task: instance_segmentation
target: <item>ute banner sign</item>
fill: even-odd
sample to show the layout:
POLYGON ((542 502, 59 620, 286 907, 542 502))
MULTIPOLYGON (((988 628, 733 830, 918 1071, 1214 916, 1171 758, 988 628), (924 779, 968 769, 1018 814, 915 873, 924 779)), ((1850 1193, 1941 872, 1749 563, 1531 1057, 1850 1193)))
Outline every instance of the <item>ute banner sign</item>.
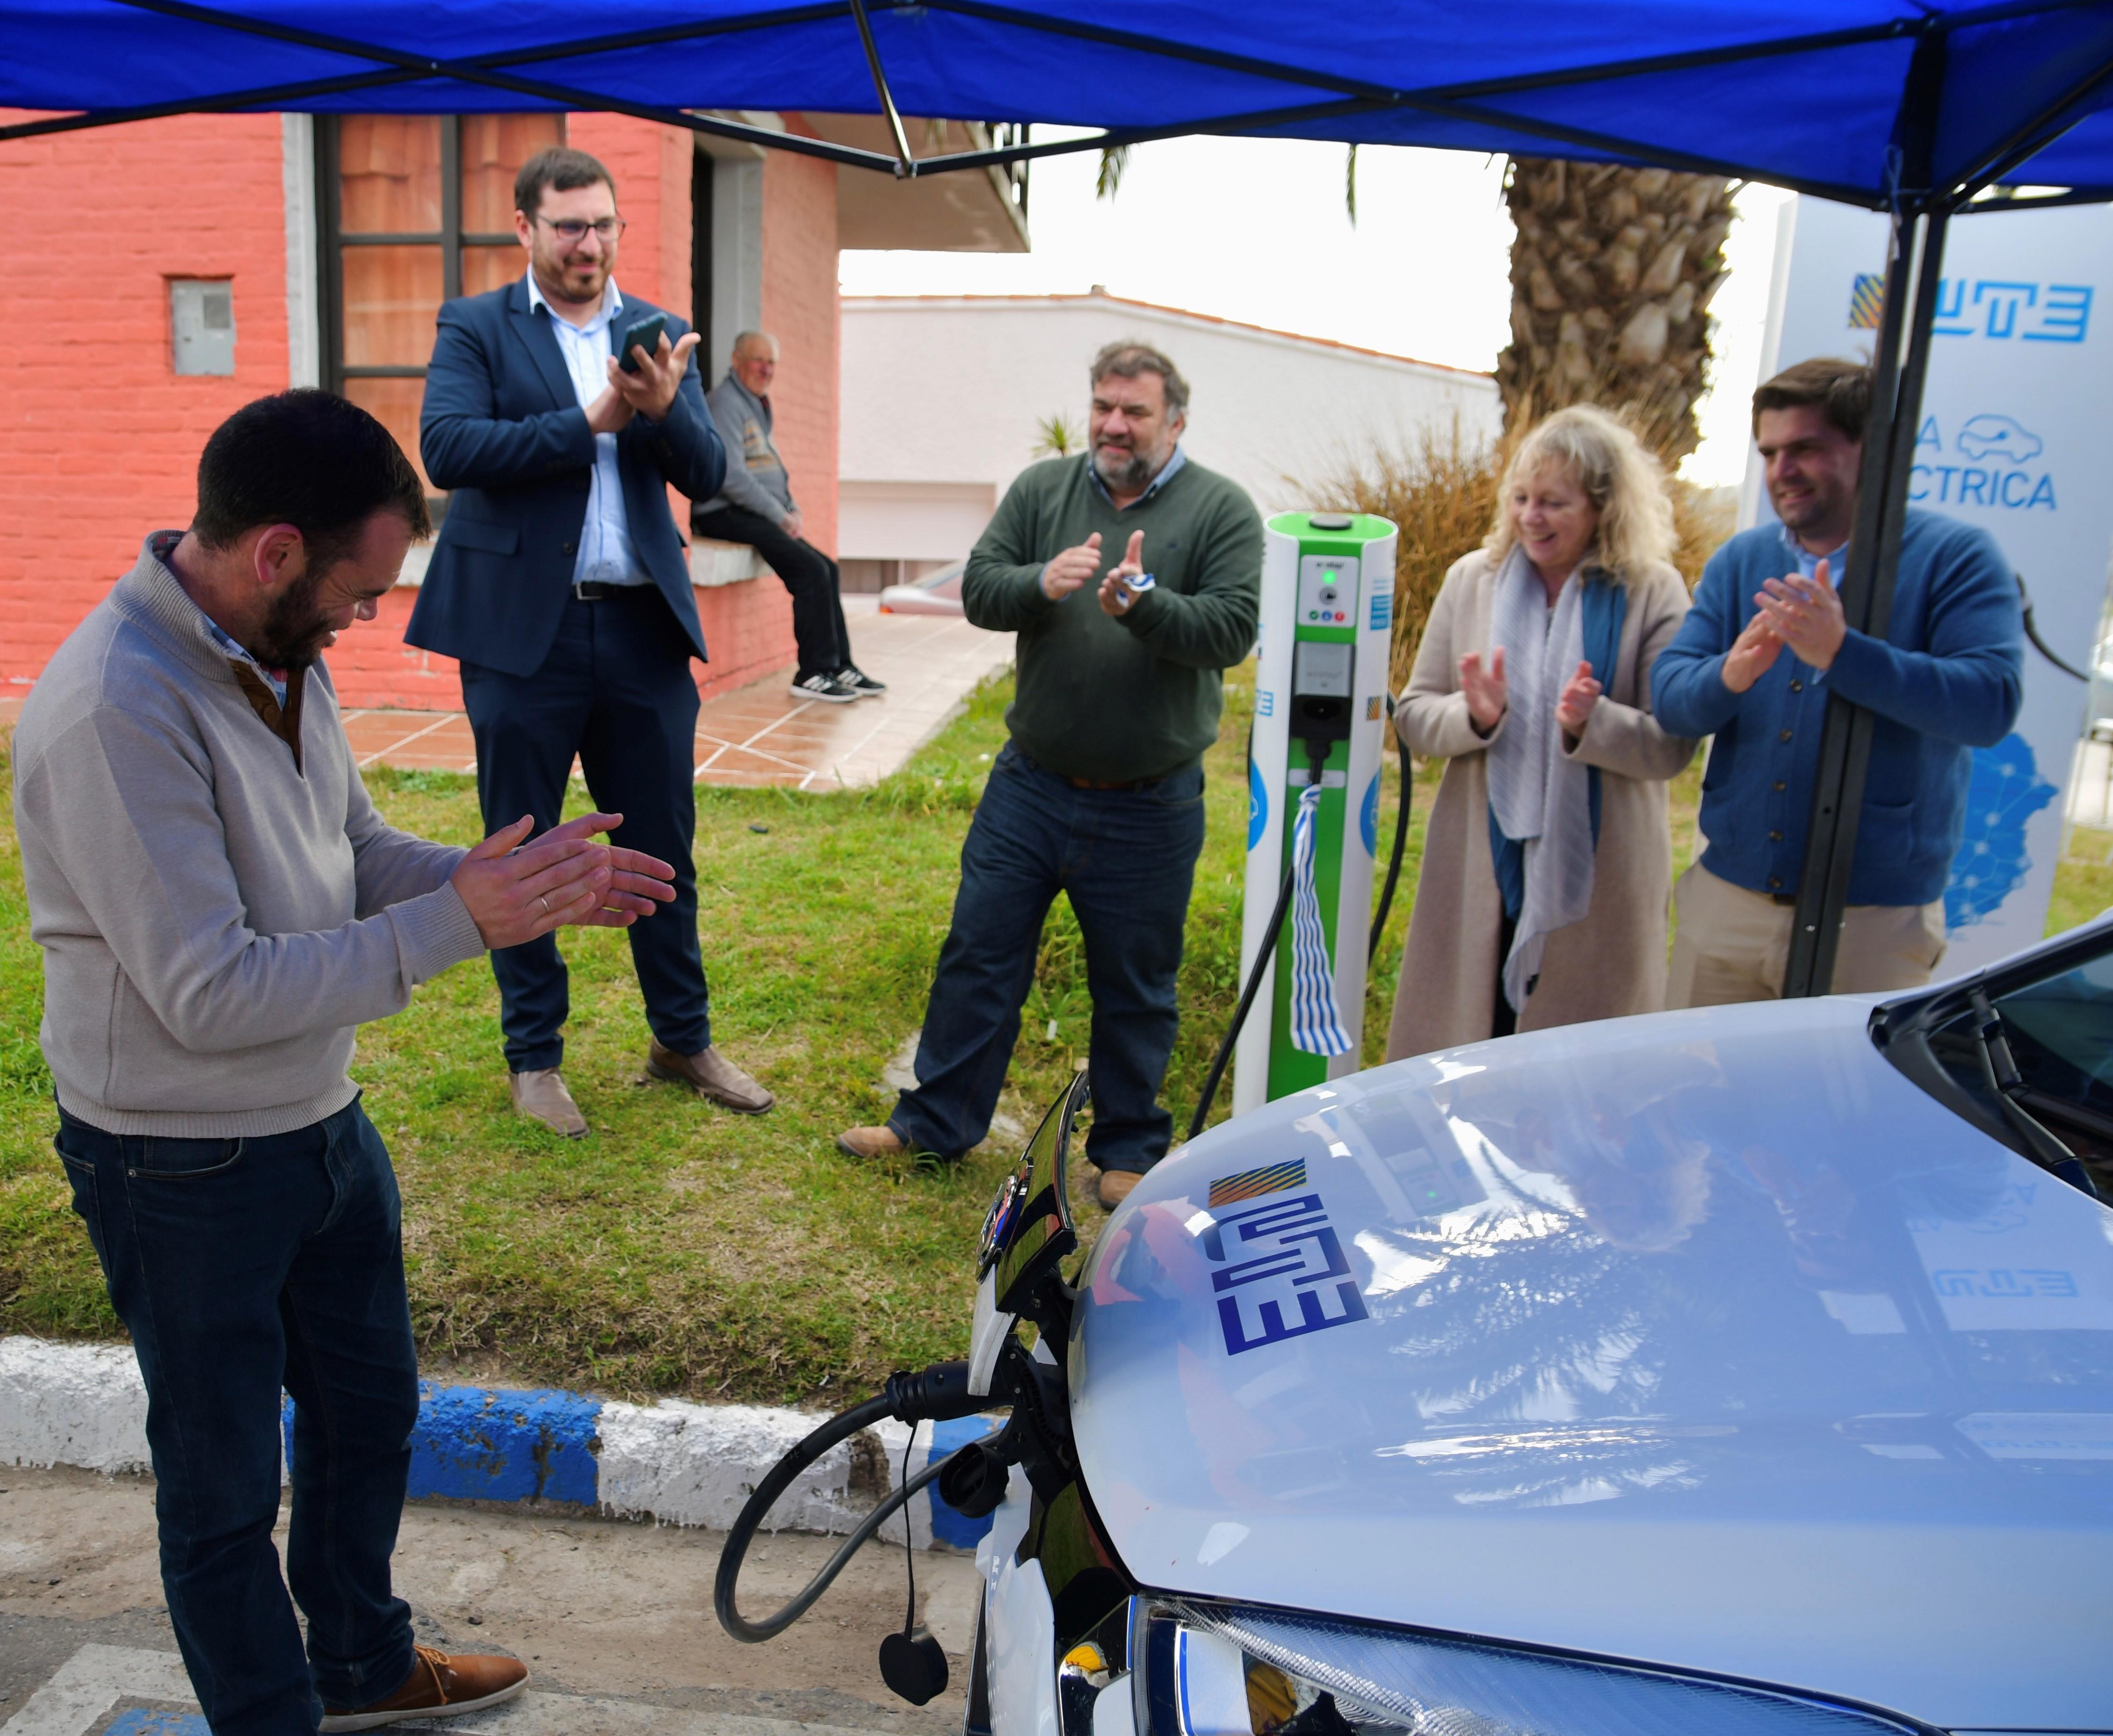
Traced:
MULTIPOLYGON (((2105 417, 2113 398, 2113 212, 2101 206, 1959 217, 1948 227, 1909 502, 1988 529, 2027 586, 2040 638, 2078 670, 2092 668, 2113 550, 2113 483, 2106 474, 2105 417)), ((1976 970, 2042 938, 2061 840, 2064 801, 2085 718, 2088 688, 2026 646, 2024 706, 2014 733, 1999 745, 1975 750, 1965 833, 1944 898, 1950 946, 1939 975, 1976 970)), ((1800 195, 1781 212, 1761 378, 1805 359, 1828 354, 1869 358, 1878 329, 1886 245, 1886 220, 1878 214, 1800 195)), ((1741 526, 1773 519, 1755 453, 1741 491, 1741 526)))

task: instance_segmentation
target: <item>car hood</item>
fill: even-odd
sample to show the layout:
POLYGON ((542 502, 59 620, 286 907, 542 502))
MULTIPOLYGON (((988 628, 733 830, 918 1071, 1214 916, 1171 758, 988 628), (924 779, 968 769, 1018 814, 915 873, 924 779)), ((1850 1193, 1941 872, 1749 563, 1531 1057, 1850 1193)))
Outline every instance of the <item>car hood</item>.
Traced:
POLYGON ((1864 1699, 1947 1728, 2113 1729, 2102 1642, 2113 1608, 2113 1215, 1954 1117, 1892 1068, 1866 1035, 1869 1003, 1832 998, 1590 1024, 1434 1053, 1312 1089, 1225 1124, 1149 1172, 1102 1234, 1084 1268, 1069 1356, 1076 1440, 1090 1497, 1125 1566, 1145 1585, 1712 1670, 1864 1699))

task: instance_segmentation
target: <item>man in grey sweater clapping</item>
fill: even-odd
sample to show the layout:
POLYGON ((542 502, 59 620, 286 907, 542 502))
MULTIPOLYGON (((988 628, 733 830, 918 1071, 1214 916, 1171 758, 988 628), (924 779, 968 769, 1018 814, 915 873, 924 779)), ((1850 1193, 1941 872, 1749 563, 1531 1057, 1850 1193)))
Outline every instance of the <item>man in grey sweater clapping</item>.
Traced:
POLYGON ((418 1647, 389 1576, 418 1407, 393 1170, 348 1072, 358 1025, 403 1010, 416 986, 453 964, 573 924, 627 926, 671 897, 669 865, 595 841, 621 816, 585 815, 520 848, 526 818, 465 852, 392 829, 363 789, 321 655, 353 621, 371 619, 428 518, 418 477, 379 422, 330 394, 299 391, 251 403, 221 425, 204 449, 192 528, 148 536, 137 563, 56 653, 25 703, 13 742, 16 814, 34 937, 45 957, 42 1045, 57 1088, 59 1155, 145 1380, 165 1591, 179 1646, 215 1736, 277 1736, 453 1715, 510 1698, 527 1679, 519 1663, 418 1647), (272 1540, 279 1503, 281 1387, 295 1400, 285 1582, 272 1540))

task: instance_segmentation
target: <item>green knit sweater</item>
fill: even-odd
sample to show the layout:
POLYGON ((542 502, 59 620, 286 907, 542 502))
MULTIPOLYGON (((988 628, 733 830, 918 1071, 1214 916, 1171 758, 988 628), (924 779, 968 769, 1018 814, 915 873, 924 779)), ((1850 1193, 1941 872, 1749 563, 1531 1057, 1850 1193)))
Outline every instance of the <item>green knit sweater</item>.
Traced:
POLYGON ((1189 460, 1157 491, 1117 512, 1089 474, 1090 455, 1042 462, 1016 477, 968 560, 961 590, 967 618, 976 625, 1017 633, 1017 696, 1006 718, 1014 741, 1033 759, 1060 775, 1115 781, 1160 778, 1192 766, 1216 738, 1222 704, 1222 670, 1244 660, 1256 641, 1262 543, 1261 517, 1238 484, 1189 460), (1102 574, 1120 562, 1130 534, 1143 531, 1143 564, 1157 582, 1123 617, 1111 617, 1099 606, 1096 582, 1053 603, 1040 591, 1039 574, 1049 559, 1100 532, 1102 574))

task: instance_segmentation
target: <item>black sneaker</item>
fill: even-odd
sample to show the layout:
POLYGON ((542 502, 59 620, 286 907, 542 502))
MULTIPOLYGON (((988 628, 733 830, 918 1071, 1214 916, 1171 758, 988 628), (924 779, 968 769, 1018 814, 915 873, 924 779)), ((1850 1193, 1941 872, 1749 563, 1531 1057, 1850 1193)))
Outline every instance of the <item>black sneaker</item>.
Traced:
POLYGON ((888 691, 886 684, 868 675, 855 665, 847 665, 835 673, 834 678, 839 685, 849 688, 860 697, 878 696, 888 691))
POLYGON ((844 684, 830 674, 819 672, 795 679, 788 690, 793 697, 833 704, 853 702, 861 696, 859 691, 844 684))

